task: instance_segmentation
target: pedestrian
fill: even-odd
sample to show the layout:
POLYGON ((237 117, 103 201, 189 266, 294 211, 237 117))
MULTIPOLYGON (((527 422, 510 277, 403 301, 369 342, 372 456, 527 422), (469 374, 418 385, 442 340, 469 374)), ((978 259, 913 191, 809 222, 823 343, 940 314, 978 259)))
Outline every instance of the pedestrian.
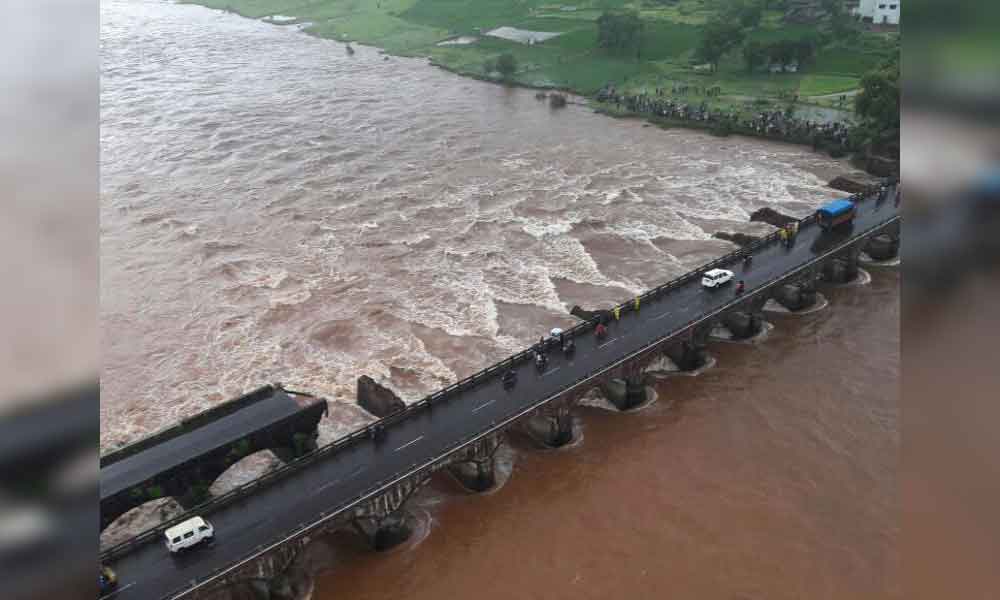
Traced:
POLYGON ((634 300, 634 310, 639 313, 640 307, 640 298, 638 295, 634 300))
POLYGON ((787 245, 787 241, 788 233, 786 229, 782 227, 779 231, 779 236, 780 240, 783 245, 787 245))
POLYGON ((613 308, 613 314, 616 321, 620 320, 620 310, 621 310, 619 306, 617 306, 613 308))

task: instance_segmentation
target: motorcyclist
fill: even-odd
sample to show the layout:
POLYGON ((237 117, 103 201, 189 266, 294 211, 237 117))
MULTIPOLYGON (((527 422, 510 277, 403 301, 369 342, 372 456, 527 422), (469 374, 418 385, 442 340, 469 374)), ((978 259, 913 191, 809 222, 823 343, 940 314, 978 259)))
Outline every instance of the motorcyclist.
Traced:
POLYGON ((744 257, 743 261, 744 265, 749 265, 752 261, 752 253, 747 252, 744 256, 744 257))
POLYGON ((738 282, 735 290, 736 294, 741 294, 743 293, 745 288, 745 284, 743 280, 739 280, 739 282, 738 282))
POLYGON ((502 378, 503 384, 508 387, 513 385, 516 380, 516 372, 512 369, 508 369, 504 374, 502 378))
POLYGON ((598 338, 602 338, 606 336, 607 330, 603 323, 598 323, 595 329, 595 334, 598 338))
POLYGON ((564 354, 569 355, 573 353, 575 349, 575 342, 571 339, 567 339, 562 347, 564 354))
POLYGON ((545 354, 538 352, 536 355, 535 361, 536 363, 536 367, 540 370, 544 369, 547 361, 545 354))

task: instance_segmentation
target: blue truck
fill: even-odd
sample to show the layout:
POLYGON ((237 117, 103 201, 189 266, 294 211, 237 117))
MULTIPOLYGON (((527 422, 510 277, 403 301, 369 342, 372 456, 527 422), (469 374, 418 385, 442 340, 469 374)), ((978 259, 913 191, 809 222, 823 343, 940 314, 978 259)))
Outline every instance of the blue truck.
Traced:
POLYGON ((822 229, 826 230, 830 230, 852 222, 856 212, 856 208, 854 203, 848 199, 839 199, 830 202, 817 210, 816 214, 817 222, 822 229))

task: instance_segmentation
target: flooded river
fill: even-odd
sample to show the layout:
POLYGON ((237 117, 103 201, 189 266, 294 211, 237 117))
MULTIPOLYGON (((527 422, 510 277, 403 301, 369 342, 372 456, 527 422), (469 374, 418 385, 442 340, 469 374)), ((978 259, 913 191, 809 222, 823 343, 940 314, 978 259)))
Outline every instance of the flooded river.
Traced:
MULTIPOLYGON (((765 205, 799 216, 835 193, 824 184, 850 167, 797 146, 658 128, 596 115, 579 103, 554 111, 527 92, 460 78, 415 59, 387 58, 363 46, 351 56, 338 44, 282 27, 184 4, 102 1, 102 448, 116 446, 269 381, 327 396, 333 404, 320 441, 330 440, 366 420, 352 404, 356 377, 368 373, 410 402, 521 348, 555 325, 571 325, 568 308, 618 301, 732 249, 711 235, 717 231, 766 232, 767 226, 746 223, 750 212, 765 205)), ((716 366, 698 377, 671 377, 657 385, 658 403, 629 417, 590 408, 580 411, 584 443, 566 451, 540 452, 514 441, 511 479, 495 494, 469 497, 438 481, 417 502, 431 525, 426 539, 386 555, 374 555, 342 540, 328 541, 337 556, 321 566, 314 598, 569 598, 664 597, 738 599, 895 597, 897 590, 896 468, 898 447, 898 275, 878 269, 866 287, 824 290, 831 306, 808 316, 770 316, 776 328, 758 345, 713 344, 716 366)))

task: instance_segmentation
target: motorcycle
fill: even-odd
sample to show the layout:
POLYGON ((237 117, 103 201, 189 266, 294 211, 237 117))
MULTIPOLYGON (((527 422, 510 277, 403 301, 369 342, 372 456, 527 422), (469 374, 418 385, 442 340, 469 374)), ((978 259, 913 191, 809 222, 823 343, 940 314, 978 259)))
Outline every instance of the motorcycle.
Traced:
POLYGON ((516 373, 512 370, 505 373, 502 380, 504 389, 508 390, 514 387, 516 383, 516 373))

